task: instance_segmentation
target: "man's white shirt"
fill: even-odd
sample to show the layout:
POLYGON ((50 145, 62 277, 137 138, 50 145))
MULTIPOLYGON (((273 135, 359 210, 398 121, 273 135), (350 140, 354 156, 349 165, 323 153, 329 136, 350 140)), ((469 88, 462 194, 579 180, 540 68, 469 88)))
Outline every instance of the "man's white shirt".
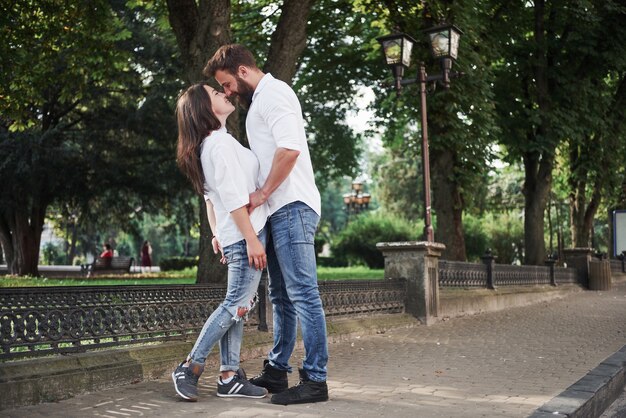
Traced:
POLYGON ((301 107, 298 99, 293 90, 286 83, 274 78, 269 72, 260 81, 255 90, 252 101, 246 120, 246 130, 251 149, 259 160, 260 166, 259 184, 263 185, 268 177, 277 148, 283 148, 300 151, 295 165, 288 177, 268 198, 270 215, 285 205, 292 202, 301 201, 313 209, 317 214, 321 216, 321 203, 320 194, 315 183, 314 174, 306 138, 301 107))

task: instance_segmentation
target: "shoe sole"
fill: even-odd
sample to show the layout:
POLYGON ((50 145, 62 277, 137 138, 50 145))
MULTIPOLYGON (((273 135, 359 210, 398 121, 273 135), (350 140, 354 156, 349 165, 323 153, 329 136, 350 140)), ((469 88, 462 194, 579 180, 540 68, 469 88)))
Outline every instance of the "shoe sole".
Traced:
POLYGON ((261 399, 267 396, 267 394, 265 394, 257 396, 253 395, 235 394, 223 394, 217 393, 217 396, 220 397, 226 398, 231 397, 250 398, 257 399, 261 399))
POLYGON ((271 403, 285 406, 293 404, 300 404, 311 403, 324 402, 329 400, 328 396, 325 396, 327 397, 302 400, 298 400, 291 402, 283 403, 279 402, 275 402, 273 398, 271 399, 271 403))
POLYGON ((197 398, 193 398, 186 395, 185 395, 179 391, 177 384, 176 377, 175 379, 175 375, 174 371, 171 375, 174 383, 175 389, 177 394, 184 399, 192 402, 196 402, 197 400, 197 398))

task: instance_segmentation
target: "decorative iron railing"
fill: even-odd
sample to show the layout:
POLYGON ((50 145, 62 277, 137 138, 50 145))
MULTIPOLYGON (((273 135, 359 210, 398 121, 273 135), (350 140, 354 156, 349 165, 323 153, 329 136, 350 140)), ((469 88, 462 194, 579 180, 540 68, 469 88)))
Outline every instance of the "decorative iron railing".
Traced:
MULTIPOLYGON (((0 359, 6 359, 60 353, 78 352, 95 348, 190 338, 200 331, 205 321, 223 299, 226 290, 225 286, 207 285, 188 285, 184 286, 130 286, 48 287, 0 289, 0 359)), ((404 312, 405 285, 403 280, 320 282, 320 293, 328 316, 356 315, 370 313, 391 313, 404 312)), ((261 329, 267 329, 264 310, 257 308, 268 301, 262 297, 261 301, 249 315, 248 327, 257 326, 261 329)), ((265 289, 266 283, 262 281, 260 289, 265 289)), ((259 291, 260 296, 266 296, 266 291, 259 291)))
MULTIPOLYGON (((488 279, 488 272, 487 265, 483 263, 472 263, 441 260, 439 264, 439 287, 445 287, 482 288, 487 287, 488 279)), ((551 284, 551 271, 549 266, 519 266, 499 264, 494 264, 492 271, 494 286, 520 286, 543 285, 551 284)), ((554 266, 554 279, 556 284, 577 283, 577 269, 558 267, 554 266)))
POLYGON ((439 260, 439 287, 486 287, 487 283, 487 270, 485 264, 441 260, 439 260))
POLYGON ((320 283, 320 293, 323 303, 326 316, 335 316, 356 315, 374 313, 400 313, 404 311, 406 292, 406 284, 404 280, 367 280, 363 281, 332 281, 320 283))
POLYGON ((611 267, 611 271, 617 273, 626 273, 626 271, 624 263, 625 262, 620 259, 611 259, 610 262, 611 267))
MULTIPOLYGON (((183 286, 116 286, 9 288, 0 290, 0 360, 59 353, 80 352, 89 349, 157 341, 191 339, 200 331, 206 319, 221 302, 226 290, 224 286, 212 285, 187 285, 183 286)), ((406 282, 402 279, 388 280, 342 281, 320 282, 319 288, 327 317, 353 316, 375 313, 404 313, 406 294, 406 282)), ((443 261, 439 261, 439 287, 487 287, 488 273, 487 264, 443 261)), ((551 284, 550 267, 534 266, 512 266, 495 264, 491 271, 494 286, 551 284)), ((268 303, 266 278, 261 281, 259 302, 250 315, 246 326, 267 330, 266 307, 268 303)), ((553 271, 555 284, 577 283, 576 269, 555 267, 553 271)))
POLYGON ((576 269, 572 268, 555 267, 554 271, 556 283, 559 284, 574 284, 578 283, 578 273, 576 269))
POLYGON ((550 285, 550 271, 549 267, 543 266, 521 266, 496 264, 494 270, 494 285, 499 286, 511 286, 534 285, 550 285))

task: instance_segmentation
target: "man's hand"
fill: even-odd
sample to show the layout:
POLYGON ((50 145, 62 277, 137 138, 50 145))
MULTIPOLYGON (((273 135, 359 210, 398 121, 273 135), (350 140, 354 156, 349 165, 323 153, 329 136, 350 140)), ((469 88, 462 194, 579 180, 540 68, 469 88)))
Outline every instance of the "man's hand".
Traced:
POLYGON ((260 206, 266 202, 267 200, 267 196, 263 191, 262 189, 259 189, 249 195, 249 204, 247 205, 248 213, 249 214, 251 214, 256 207, 260 206))
POLYGON ((273 192, 283 183, 290 173, 295 165, 301 151, 278 147, 275 153, 270 171, 264 184, 261 188, 250 194, 249 199, 249 203, 247 207, 249 215, 257 207, 265 203, 273 192))

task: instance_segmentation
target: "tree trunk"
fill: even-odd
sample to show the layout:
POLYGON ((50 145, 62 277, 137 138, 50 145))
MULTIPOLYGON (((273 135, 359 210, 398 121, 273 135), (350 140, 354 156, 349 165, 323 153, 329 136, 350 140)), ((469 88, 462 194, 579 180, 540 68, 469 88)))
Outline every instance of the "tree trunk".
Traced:
POLYGON ((599 187, 594 188, 589 204, 586 203, 586 181, 578 181, 575 193, 570 193, 570 223, 572 242, 575 247, 587 247, 591 246, 593 221, 601 200, 601 191, 599 187))
POLYGON ((455 162, 453 152, 448 149, 441 150, 431 149, 432 175, 433 205, 437 219, 437 226, 435 232, 435 241, 446 245, 446 249, 442 255, 443 260, 466 261, 466 252, 462 222, 463 202, 462 197, 453 175, 455 162))
POLYGON ((226 281, 227 275, 227 267, 219 262, 221 254, 214 254, 212 247, 212 235, 208 221, 206 207, 203 197, 199 197, 200 217, 200 226, 201 234, 199 240, 199 253, 205 256, 205 263, 200 262, 198 266, 197 277, 196 283, 222 283, 226 281), (206 235, 203 231, 207 231, 206 235))
POLYGON ((543 265, 546 257, 546 252, 544 236, 544 215, 551 187, 552 176, 551 175, 553 160, 550 158, 542 157, 540 163, 538 154, 534 153, 528 153, 524 156, 525 178, 523 192, 525 199, 524 238, 524 245, 525 249, 524 264, 533 265, 543 265))
MULTIPOLYGON (((231 42, 230 23, 231 4, 229 0, 202 0, 198 6, 195 0, 168 0, 169 22, 176 37, 185 71, 185 77, 190 85, 204 79, 202 71, 208 60, 219 47, 231 42)), ((213 253, 210 240, 212 235, 207 219, 205 202, 200 198, 200 226, 199 259, 197 278, 198 283, 212 282, 217 283, 227 282, 226 269, 219 264, 219 260, 213 253)), ((239 124, 231 117, 229 121, 229 128, 236 128, 239 124)), ((237 137, 237 131, 233 132, 237 137)))
POLYGON ((3 249, 8 271, 11 274, 15 274, 14 271, 16 271, 15 260, 10 229, 4 214, 0 218, 0 241, 3 249))
POLYGON ((281 15, 277 27, 272 36, 267 60, 263 68, 263 72, 269 72, 275 77, 289 84, 290 84, 298 68, 298 60, 305 48, 307 39, 306 32, 308 20, 311 10, 315 0, 285 0, 281 9, 281 15))
MULTIPOLYGON (((525 254, 524 264, 537 265, 543 265, 546 257, 546 252, 544 236, 544 215, 551 187, 552 171, 556 142, 547 148, 540 151, 530 150, 523 153, 523 159, 525 170, 525 180, 523 190, 525 199, 524 240, 525 254)), ((536 0, 534 11, 534 26, 535 58, 532 64, 532 73, 534 77, 534 86, 526 84, 528 97, 532 96, 529 90, 536 89, 537 104, 539 111, 539 123, 535 126, 530 125, 531 130, 527 133, 528 144, 544 142, 552 133, 548 116, 551 111, 550 91, 552 86, 548 78, 548 68, 552 63, 549 55, 545 32, 545 0, 536 0)))
POLYGON ((231 42, 230 20, 231 6, 230 0, 201 0, 198 5, 196 0, 168 0, 169 21, 177 40, 184 68, 186 80, 190 83, 194 83, 204 79, 202 71, 208 60, 219 47, 231 42))
POLYGON ((46 210, 46 206, 41 207, 35 206, 30 209, 30 213, 26 212, 25 204, 15 206, 23 210, 20 211, 10 210, 5 211, 1 222, 0 233, 7 258, 8 270, 10 274, 14 274, 22 276, 39 276, 38 269, 39 248, 40 244, 46 210))
POLYGON ((70 228, 71 230, 70 239, 66 256, 66 262, 68 265, 72 265, 74 258, 76 254, 76 243, 78 230, 77 225, 75 218, 72 218, 71 224, 70 228))

